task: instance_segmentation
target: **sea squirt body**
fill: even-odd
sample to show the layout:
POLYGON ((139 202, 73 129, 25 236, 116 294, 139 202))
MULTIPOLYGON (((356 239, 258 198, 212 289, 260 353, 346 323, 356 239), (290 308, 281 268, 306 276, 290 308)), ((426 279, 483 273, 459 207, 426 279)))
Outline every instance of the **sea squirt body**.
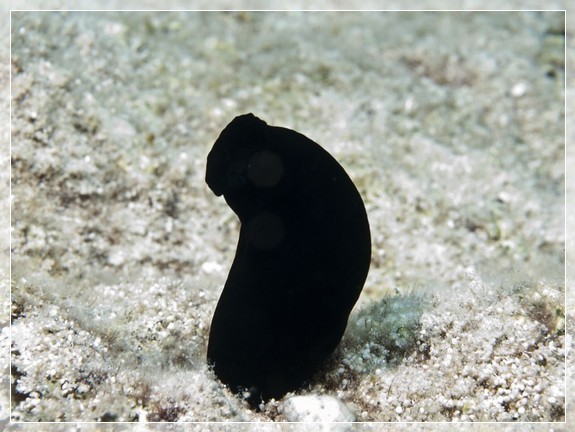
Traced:
POLYGON ((205 181, 217 196, 223 195, 227 203, 240 219, 241 225, 235 258, 212 320, 208 346, 208 360, 219 379, 233 391, 244 393, 252 404, 278 397, 301 386, 336 348, 344 332, 349 314, 361 291, 369 268, 371 250, 369 225, 364 204, 354 184, 336 160, 320 146, 302 134, 286 128, 270 126, 252 114, 237 116, 220 134, 208 156, 205 181))

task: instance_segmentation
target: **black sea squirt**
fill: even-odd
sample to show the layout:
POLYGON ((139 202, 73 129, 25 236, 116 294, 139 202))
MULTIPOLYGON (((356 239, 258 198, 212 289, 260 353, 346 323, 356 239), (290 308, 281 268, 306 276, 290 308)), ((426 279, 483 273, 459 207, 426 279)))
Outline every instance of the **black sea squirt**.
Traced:
POLYGON ((251 404, 279 397, 299 387, 336 348, 345 330, 349 314, 361 291, 369 268, 371 250, 369 225, 364 204, 356 188, 342 167, 328 152, 307 137, 290 129, 270 126, 252 114, 237 116, 222 132, 207 157, 206 182, 217 196, 223 195, 227 203, 240 219, 241 226, 235 258, 212 320, 208 348, 208 360, 218 377, 234 392, 245 392, 251 404))

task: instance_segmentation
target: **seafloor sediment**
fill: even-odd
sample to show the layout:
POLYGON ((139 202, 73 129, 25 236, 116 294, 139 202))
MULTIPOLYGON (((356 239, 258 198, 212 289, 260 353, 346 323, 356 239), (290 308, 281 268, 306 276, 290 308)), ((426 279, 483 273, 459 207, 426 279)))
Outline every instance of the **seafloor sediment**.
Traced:
MULTIPOLYGON (((12 13, 12 235, 11 416, 14 421, 234 421, 304 420, 522 422, 562 421, 565 417, 565 330, 564 145, 565 26, 562 12, 422 13, 248 13, 190 12, 186 13, 16 12, 12 13), (373 251, 370 273, 339 349, 306 387, 254 413, 217 380, 204 363, 210 320, 235 250, 239 223, 223 201, 214 197, 204 183, 206 155, 222 128, 236 115, 251 111, 271 124, 295 128, 325 147, 345 167, 364 198, 371 226, 373 251), (307 412, 298 401, 308 395, 334 408, 307 412)), ((3 392, 1 401, 4 411, 10 402, 3 392)))

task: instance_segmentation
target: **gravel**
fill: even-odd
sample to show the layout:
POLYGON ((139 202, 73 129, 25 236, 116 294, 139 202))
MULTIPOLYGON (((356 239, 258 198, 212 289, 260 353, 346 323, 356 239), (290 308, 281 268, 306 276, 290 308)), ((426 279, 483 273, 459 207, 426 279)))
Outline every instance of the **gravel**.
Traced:
MULTIPOLYGON (((564 422, 566 405, 573 406, 572 301, 564 305, 571 277, 565 282, 565 185, 564 108, 565 62, 572 62, 572 39, 567 40, 569 57, 564 59, 565 27, 561 12, 448 13, 198 13, 13 12, 12 17, 12 266, 0 268, 0 300, 4 311, 0 341, 6 351, 11 342, 11 370, 2 369, 2 382, 11 382, 12 395, 0 393, 0 424, 18 422, 257 422, 232 429, 279 430, 279 421, 357 421, 352 430, 372 428, 368 422, 393 422, 377 430, 412 430, 407 422, 519 422, 497 425, 478 425, 472 430, 569 430, 564 422), (342 163, 364 197, 372 228, 373 252, 370 274, 339 348, 305 388, 253 411, 218 381, 204 361, 210 320, 235 251, 239 224, 225 203, 211 194, 204 182, 205 158, 219 132, 235 115, 251 111, 271 124, 294 128, 320 143, 342 163), (8 326, 7 307, 11 306, 12 326, 8 326)), ((82 423, 78 430, 125 430, 132 426, 82 423)), ((35 425, 11 424, 7 430, 28 430, 35 425)), ((440 430, 442 425, 421 425, 419 430, 440 430)), ((208 425, 188 424, 185 430, 202 430, 208 425)), ((55 424, 45 430, 70 430, 55 424)), ((140 430, 158 430, 152 423, 140 430)))

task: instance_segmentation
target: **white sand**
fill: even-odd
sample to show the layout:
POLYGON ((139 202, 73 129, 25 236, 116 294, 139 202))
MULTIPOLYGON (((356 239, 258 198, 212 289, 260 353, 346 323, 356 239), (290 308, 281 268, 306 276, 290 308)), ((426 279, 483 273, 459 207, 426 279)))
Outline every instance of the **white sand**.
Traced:
MULTIPOLYGON (((337 407, 360 423, 353 430, 373 429, 371 422, 527 422, 484 426, 472 430, 566 430, 574 425, 534 423, 564 421, 566 404, 573 406, 573 384, 565 395, 564 353, 573 367, 572 338, 564 332, 565 320, 573 319, 573 301, 565 305, 564 254, 564 29, 561 13, 192 13, 14 13, 12 17, 12 374, 3 368, 2 381, 13 380, 12 419, 16 421, 278 421, 312 418, 292 396, 311 396, 337 407), (204 186, 205 158, 219 132, 235 115, 252 111, 271 124, 294 128, 326 147, 345 167, 363 195, 370 218, 374 252, 367 282, 339 349, 307 387, 255 413, 220 384, 204 363, 210 320, 234 254, 238 225, 233 212, 204 186)), ((8 349, 8 266, 4 263, 0 273, 3 320, 2 346, 8 349)), ((437 430, 442 425, 391 424, 376 430, 437 430)), ((10 418, 9 394, 0 393, 0 421, 10 418)), ((81 430, 132 430, 129 425, 81 425, 81 430)), ((280 430, 277 422, 244 426, 245 430, 280 430)), ((11 425, 10 430, 36 430, 33 426, 11 425)), ((186 430, 203 430, 207 425, 189 425, 186 430)), ((571 35, 568 64, 573 65, 571 35)), ((0 180, 7 185, 6 168, 0 180)))

